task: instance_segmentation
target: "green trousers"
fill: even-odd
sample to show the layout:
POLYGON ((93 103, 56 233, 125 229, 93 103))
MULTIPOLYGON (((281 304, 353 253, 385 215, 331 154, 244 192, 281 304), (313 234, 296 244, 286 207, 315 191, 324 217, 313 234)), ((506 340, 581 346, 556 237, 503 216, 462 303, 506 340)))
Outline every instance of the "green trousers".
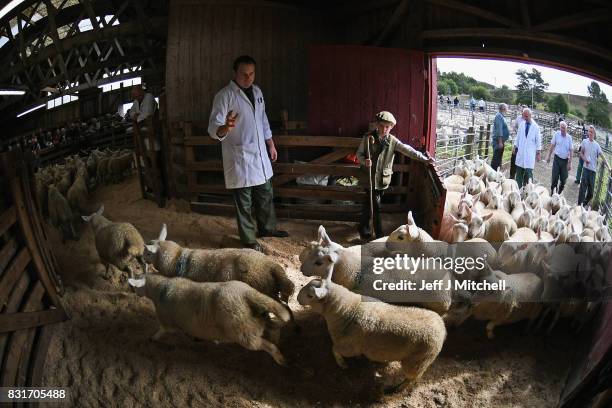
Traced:
POLYGON ((517 182, 519 188, 520 188, 527 184, 530 179, 531 179, 533 183, 533 169, 525 168, 519 167, 521 166, 516 166, 516 170, 515 179, 517 182))
POLYGON ((256 186, 242 188, 232 189, 236 209, 238 230, 240 238, 243 244, 252 244, 256 243, 256 233, 255 224, 252 219, 255 217, 257 228, 260 232, 276 230, 276 219, 273 198, 273 188, 269 179, 266 183, 256 186))

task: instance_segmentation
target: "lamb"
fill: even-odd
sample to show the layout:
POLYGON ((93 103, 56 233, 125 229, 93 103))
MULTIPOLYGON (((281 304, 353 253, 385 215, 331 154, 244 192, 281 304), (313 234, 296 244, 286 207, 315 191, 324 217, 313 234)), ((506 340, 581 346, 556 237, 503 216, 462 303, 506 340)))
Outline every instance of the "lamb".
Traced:
POLYGON ((523 272, 525 270, 524 265, 525 258, 527 254, 527 250, 528 243, 534 243, 538 241, 538 236, 532 229, 522 227, 524 228, 518 228, 516 232, 510 237, 506 232, 504 236, 504 241, 501 245, 498 251, 497 261, 500 268, 502 270, 506 273, 510 274, 523 272))
POLYGON ((212 250, 183 248, 173 241, 166 240, 168 227, 164 224, 157 240, 153 240, 145 246, 144 260, 148 263, 153 264, 160 274, 169 277, 177 276, 187 278, 197 282, 219 282, 237 280, 244 282, 264 294, 274 299, 286 302, 294 291, 294 284, 287 276, 283 267, 264 254, 251 249, 233 248, 218 249, 212 250))
POLYGON ((539 302, 543 287, 541 279, 533 273, 522 273, 510 275, 500 271, 494 271, 488 266, 488 275, 482 279, 491 282, 506 281, 506 291, 495 291, 492 295, 476 296, 472 298, 472 306, 467 314, 478 320, 488 321, 486 328, 488 339, 494 339, 494 330, 496 326, 509 324, 523 320, 528 318, 531 326, 540 313, 543 307, 539 302))
POLYGON ((62 237, 63 243, 68 238, 78 240, 78 236, 73 223, 74 219, 72 211, 68 201, 53 184, 48 187, 48 206, 49 214, 52 224, 62 232, 62 237))
POLYGON ((134 260, 138 261, 143 271, 145 270, 144 253, 144 242, 142 237, 136 228, 131 223, 112 222, 103 216, 104 206, 102 205, 98 211, 88 216, 82 216, 83 221, 91 223, 95 238, 95 244, 100 260, 106 266, 107 274, 111 264, 123 271, 128 273, 133 278, 134 274, 130 263, 134 260))
POLYGON ((511 192, 519 192, 520 190, 516 181, 517 180, 511 179, 505 179, 501 182, 502 190, 502 194, 507 194, 511 192))
POLYGON ((126 171, 131 168, 133 157, 131 153, 129 153, 109 159, 108 166, 108 176, 116 183, 120 181, 126 171))
POLYGON ((558 193, 557 194, 557 190, 556 186, 553 190, 553 193, 550 199, 549 203, 551 212, 553 215, 557 213, 561 207, 567 205, 565 198, 558 193))
POLYGON ((435 240, 425 231, 417 226, 412 215, 412 211, 408 211, 407 224, 399 227, 390 234, 386 242, 386 248, 391 253, 396 253, 407 254, 413 256, 421 256, 422 253, 425 257, 445 256, 448 250, 448 246, 446 242, 435 240))
POLYGON ((168 278, 158 274, 147 274, 140 279, 129 279, 130 285, 134 287, 139 295, 148 297, 154 304, 160 327, 152 338, 158 342, 166 332, 182 331, 196 338, 228 343, 236 343, 249 350, 261 350, 267 352, 280 365, 285 365, 285 359, 275 344, 263 336, 273 339, 278 338, 280 327, 290 320, 290 313, 279 303, 242 282, 236 281, 213 283, 200 283, 184 278, 168 278), (274 315, 274 320, 269 314, 274 315))
MULTIPOLYGON (((343 286, 333 283, 330 279, 324 280, 314 279, 299 292, 298 301, 301 305, 308 306, 314 311, 324 317, 333 343, 333 353, 338 365, 343 368, 348 368, 344 358, 363 355, 371 361, 386 363, 393 361, 401 361, 402 369, 405 379, 400 383, 385 390, 385 392, 400 391, 414 384, 423 374, 436 358, 441 350, 446 337, 446 330, 442 318, 432 311, 414 307, 402 307, 390 305, 379 301, 363 301, 361 296, 351 292, 343 286)), ((332 276, 331 269, 327 276, 332 276)), ((332 270, 334 262, 330 262, 332 270)))
MULTIPOLYGON (((362 263, 373 262, 373 257, 362 257, 360 253, 343 247, 331 241, 323 226, 319 226, 319 241, 311 242, 301 253, 299 258, 301 262, 300 270, 304 276, 317 276, 325 279, 328 278, 328 267, 329 261, 333 256, 335 264, 333 278, 333 282, 358 293, 372 290, 374 280, 379 279, 379 276, 367 271, 362 271, 362 263)), ((452 295, 451 291, 446 289, 451 276, 446 270, 420 270, 412 275, 406 271, 400 271, 390 270, 385 273, 386 281, 399 281, 400 279, 413 280, 442 281, 443 285, 441 290, 420 291, 418 298, 412 303, 434 311, 442 315, 450 308, 452 295)), ((403 304, 410 300, 403 293, 400 300, 403 304)))
POLYGON ((490 242, 503 242, 505 234, 512 234, 517 231, 517 226, 510 214, 509 214, 503 210, 488 210, 488 212, 481 217, 481 216, 472 212, 472 213, 469 225, 470 231, 470 236, 473 238, 482 238, 490 242))
POLYGON ((88 203, 88 194, 86 182, 86 178, 82 175, 78 175, 72 185, 68 191, 67 198, 70 205, 75 213, 85 214, 89 212, 88 203))
POLYGON ((483 183, 482 179, 476 176, 472 176, 465 182, 465 186, 467 191, 469 194, 473 195, 484 192, 485 188, 484 181, 483 183))

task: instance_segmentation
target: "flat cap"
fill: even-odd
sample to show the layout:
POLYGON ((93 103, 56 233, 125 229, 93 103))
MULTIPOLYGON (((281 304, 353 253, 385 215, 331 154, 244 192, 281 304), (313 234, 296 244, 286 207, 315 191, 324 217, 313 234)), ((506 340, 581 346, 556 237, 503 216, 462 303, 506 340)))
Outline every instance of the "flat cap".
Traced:
POLYGON ((376 120, 380 121, 389 122, 393 124, 394 126, 397 123, 395 117, 390 112, 386 111, 382 111, 377 114, 376 115, 376 120))

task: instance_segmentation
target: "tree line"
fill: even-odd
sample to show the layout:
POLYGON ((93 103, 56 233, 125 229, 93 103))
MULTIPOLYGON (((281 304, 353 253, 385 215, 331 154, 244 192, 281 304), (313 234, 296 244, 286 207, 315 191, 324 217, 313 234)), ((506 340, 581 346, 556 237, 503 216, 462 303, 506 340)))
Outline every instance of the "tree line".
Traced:
POLYGON ((609 101, 597 82, 593 81, 587 88, 589 96, 585 115, 575 106, 571 106, 563 95, 559 94, 555 95, 546 94, 549 84, 543 79, 540 71, 534 68, 530 72, 524 69, 519 69, 516 73, 518 83, 515 91, 504 85, 497 87, 477 80, 462 73, 450 72, 438 72, 438 93, 444 95, 456 95, 461 94, 470 95, 477 100, 482 99, 489 101, 504 102, 511 104, 520 104, 539 107, 555 113, 572 114, 589 122, 607 128, 612 127, 609 115, 609 101))

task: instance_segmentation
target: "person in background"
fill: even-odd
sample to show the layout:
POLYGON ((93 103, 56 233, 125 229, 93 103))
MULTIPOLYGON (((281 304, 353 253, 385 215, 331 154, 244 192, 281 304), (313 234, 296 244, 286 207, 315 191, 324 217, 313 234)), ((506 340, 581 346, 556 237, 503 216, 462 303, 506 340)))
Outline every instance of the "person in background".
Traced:
POLYGON ((572 155, 573 145, 572 138, 567 132, 568 127, 566 121, 561 121, 559 125, 559 129, 552 138, 547 159, 547 163, 550 163, 551 155, 554 150, 554 158, 552 172, 551 196, 556 188, 558 194, 562 193, 568 176, 568 172, 571 171, 572 155))
POLYGON ((479 109, 480 112, 484 112, 486 107, 486 102, 481 98, 478 103, 479 109))
MULTIPOLYGON (((518 129, 520 125, 524 120, 523 115, 523 111, 527 108, 526 105, 520 105, 518 110, 519 112, 514 122, 513 129, 515 137, 518 133, 518 129)), ((510 163, 510 178, 514 179, 516 174, 516 150, 513 148, 510 163)))
POLYGON ((599 144, 594 140, 596 132, 594 126, 590 125, 588 129, 588 138, 582 141, 580 151, 580 155, 584 163, 584 167, 580 184, 578 200, 578 205, 587 205, 593 196, 595 184, 597 165, 600 156, 609 167, 608 162, 599 144))
MULTIPOLYGON (((579 162, 577 168, 577 170, 574 183, 576 184, 580 184, 584 163, 582 156, 580 152, 582 148, 582 144, 581 144, 578 151, 579 155, 579 162)), ((582 141, 583 141, 589 137, 589 134, 585 124, 583 120, 582 125, 582 141)))
POLYGON ((541 137, 539 127, 532 118, 532 114, 530 109, 527 108, 523 110, 523 116, 524 120, 520 125, 518 129, 517 135, 514 141, 514 146, 516 153, 516 164, 517 168, 515 178, 520 188, 526 184, 531 179, 533 179, 533 170, 535 166, 535 162, 541 160, 541 137))
MULTIPOLYGON (((372 175, 373 185, 368 187, 372 189, 372 198, 373 212, 370 207, 369 189, 366 193, 366 199, 362 207, 362 214, 359 229, 360 238, 365 241, 372 239, 372 233, 370 225, 371 213, 373 213, 375 234, 377 238, 383 237, 382 224, 380 214, 381 200, 385 190, 389 187, 393 173, 392 168, 396 151, 414 160, 434 164, 434 159, 419 152, 410 146, 403 143, 394 136, 390 132, 397 123, 395 117, 389 111, 381 111, 375 116, 376 126, 374 131, 366 133, 361 142, 357 152, 357 156, 361 165, 369 172, 371 167, 375 167, 372 175), (366 143, 369 143, 370 158, 367 157, 366 143)), ((363 178, 360 184, 365 186, 369 184, 369 178, 363 178)))
POLYGON ((449 94, 446 99, 448 105, 451 105, 451 99, 449 94))
POLYGON ((473 112, 475 110, 476 106, 476 100, 472 97, 474 96, 470 96, 470 100, 469 104, 470 106, 470 110, 473 112))
POLYGON ((157 104, 153 95, 145 91, 142 85, 136 85, 132 87, 131 93, 131 97, 133 101, 133 105, 130 109, 130 118, 136 122, 139 123, 155 113, 157 109, 157 104))
POLYGON ((505 143, 509 137, 509 130, 503 115, 507 112, 507 106, 504 102, 499 105, 499 110, 495 117, 492 132, 492 139, 491 141, 493 149, 493 156, 491 162, 491 167, 497 171, 501 166, 503 157, 505 143))
POLYGON ((215 95, 209 121, 208 132, 210 137, 221 141, 224 174, 226 188, 232 191, 236 208, 238 229, 241 241, 247 247, 264 252, 256 237, 289 237, 286 231, 278 230, 273 199, 273 189, 271 181, 273 174, 271 163, 277 161, 277 154, 265 108, 265 103, 261 89, 254 84, 256 63, 252 57, 245 55, 236 58, 233 64, 233 79, 215 95))
POLYGON ((455 109, 456 108, 459 106, 459 101, 460 103, 458 96, 456 96, 453 101, 455 109))

